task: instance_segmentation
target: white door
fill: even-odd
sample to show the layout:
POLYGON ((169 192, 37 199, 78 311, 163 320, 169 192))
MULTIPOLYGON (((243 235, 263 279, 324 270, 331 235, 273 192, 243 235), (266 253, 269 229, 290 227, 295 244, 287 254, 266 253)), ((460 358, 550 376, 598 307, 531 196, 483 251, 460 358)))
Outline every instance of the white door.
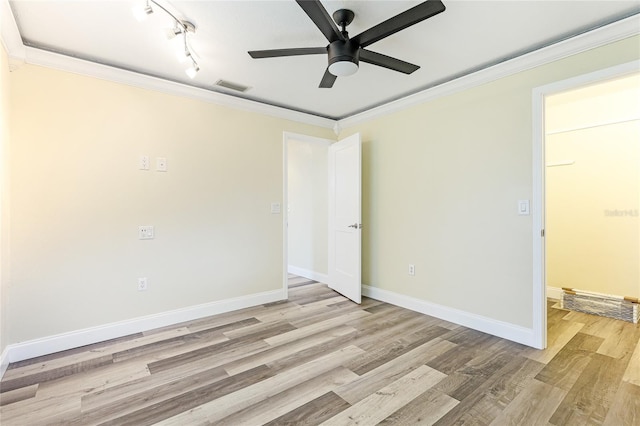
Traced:
POLYGON ((358 133, 329 146, 329 257, 328 261, 329 287, 342 294, 357 303, 361 303, 361 150, 361 142, 359 133, 358 133))

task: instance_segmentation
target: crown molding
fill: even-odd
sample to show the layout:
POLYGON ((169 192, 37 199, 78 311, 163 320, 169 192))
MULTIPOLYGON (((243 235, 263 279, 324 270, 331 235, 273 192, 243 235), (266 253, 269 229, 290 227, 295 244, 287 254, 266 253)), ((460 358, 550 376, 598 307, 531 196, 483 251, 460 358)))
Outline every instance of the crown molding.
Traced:
POLYGON ((23 62, 25 57, 25 49, 9 4, 8 0, 0 0, 0 40, 5 49, 10 60, 23 62))
POLYGON ((640 15, 635 15, 590 31, 511 59, 414 94, 349 117, 339 120, 335 126, 339 129, 345 129, 423 103, 447 96, 521 72, 617 41, 640 34, 640 15))
POLYGON ((10 6, 8 0, 0 0, 0 34, 3 44, 11 62, 12 70, 19 63, 26 63, 55 69, 132 86, 195 99, 248 112, 252 112, 305 124, 313 125, 324 128, 333 129, 335 125, 335 120, 284 108, 203 89, 101 64, 35 48, 24 46, 10 6))
POLYGON ((183 96, 223 106, 317 126, 330 129, 334 127, 336 121, 330 119, 287 109, 233 96, 194 87, 188 85, 113 67, 34 48, 25 46, 26 55, 25 62, 29 64, 38 65, 136 87, 162 92, 173 95, 183 96))
POLYGON ((10 66, 13 70, 23 63, 43 66, 128 85, 196 99, 232 108, 266 115, 334 130, 336 134, 343 130, 401 110, 475 87, 579 53, 629 37, 640 34, 640 15, 635 15, 616 22, 466 75, 436 86, 340 120, 336 120, 220 93, 96 63, 55 53, 29 47, 23 45, 12 11, 7 0, 0 0, 0 37, 10 59, 10 66))

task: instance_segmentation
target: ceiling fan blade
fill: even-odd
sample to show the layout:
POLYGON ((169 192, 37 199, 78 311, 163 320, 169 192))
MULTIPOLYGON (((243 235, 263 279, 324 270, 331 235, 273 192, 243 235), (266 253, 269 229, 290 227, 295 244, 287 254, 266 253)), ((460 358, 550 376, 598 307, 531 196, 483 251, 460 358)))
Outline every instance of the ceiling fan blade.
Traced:
POLYGON ((444 11, 446 9, 443 3, 438 0, 428 0, 377 25, 367 30, 352 38, 352 40, 357 42, 363 48, 382 39, 413 25, 444 11))
POLYGON ((337 77, 329 72, 328 67, 324 74, 320 83, 319 88, 331 88, 337 78, 337 77))
POLYGON ((345 40, 345 38, 340 31, 326 10, 318 0, 296 0, 299 5, 325 36, 330 43, 339 40, 345 40))
POLYGON ((410 74, 420 68, 419 66, 391 57, 365 49, 361 49, 359 57, 360 61, 383 67, 406 74, 410 74))
POLYGON ((250 51, 248 52, 251 57, 255 59, 260 58, 282 57, 289 56, 304 55, 323 54, 327 53, 327 47, 313 47, 311 48, 292 48, 280 49, 262 50, 250 51))

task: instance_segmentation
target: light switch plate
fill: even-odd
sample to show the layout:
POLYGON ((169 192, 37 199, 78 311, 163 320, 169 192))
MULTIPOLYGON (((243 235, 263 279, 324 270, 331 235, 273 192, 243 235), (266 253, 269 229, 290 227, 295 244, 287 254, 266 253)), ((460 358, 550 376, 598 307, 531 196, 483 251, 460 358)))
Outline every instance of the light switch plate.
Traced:
POLYGON ((519 200, 518 203, 518 214, 521 215, 529 215, 530 213, 530 207, 529 200, 519 200))
POLYGON ((157 157, 156 160, 156 171, 166 172, 167 170, 167 159, 164 157, 157 157))
POLYGON ((150 225, 145 225, 147 226, 139 226, 139 238, 140 240, 153 239, 154 237, 154 227, 150 225))
POLYGON ((271 203, 271 213, 274 214, 280 214, 281 212, 281 204, 279 203, 271 203))
POLYGON ((139 157, 139 161, 138 166, 139 170, 149 170, 149 157, 145 155, 143 155, 139 157))

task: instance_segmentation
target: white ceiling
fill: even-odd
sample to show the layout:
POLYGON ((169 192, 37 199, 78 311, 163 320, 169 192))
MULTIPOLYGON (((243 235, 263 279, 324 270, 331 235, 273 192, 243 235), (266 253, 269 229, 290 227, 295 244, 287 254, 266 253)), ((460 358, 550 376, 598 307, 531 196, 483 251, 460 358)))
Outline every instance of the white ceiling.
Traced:
MULTIPOLYGON (((327 40, 294 0, 266 1, 163 1, 157 2, 195 24, 198 30, 189 39, 202 69, 192 81, 184 73, 185 66, 176 60, 174 48, 165 36, 165 29, 172 27, 172 20, 158 8, 145 22, 138 22, 132 15, 132 5, 144 0, 51 0, 45 1, 13 0, 10 5, 23 42, 26 45, 194 86, 334 119, 341 119, 420 91, 598 27, 640 13, 640 1, 612 1, 481 1, 442 0, 447 9, 442 13, 371 45, 368 49, 420 65, 420 69, 409 76, 362 62, 356 75, 338 78, 332 89, 319 89, 318 85, 327 65, 326 55, 301 56, 252 60, 246 52, 250 50, 327 46, 327 40), (251 87, 246 93, 238 93, 214 86, 219 79, 251 87)), ((355 20, 347 29, 353 36, 415 5, 421 1, 333 1, 321 1, 330 14, 341 7, 355 11, 355 20)))

